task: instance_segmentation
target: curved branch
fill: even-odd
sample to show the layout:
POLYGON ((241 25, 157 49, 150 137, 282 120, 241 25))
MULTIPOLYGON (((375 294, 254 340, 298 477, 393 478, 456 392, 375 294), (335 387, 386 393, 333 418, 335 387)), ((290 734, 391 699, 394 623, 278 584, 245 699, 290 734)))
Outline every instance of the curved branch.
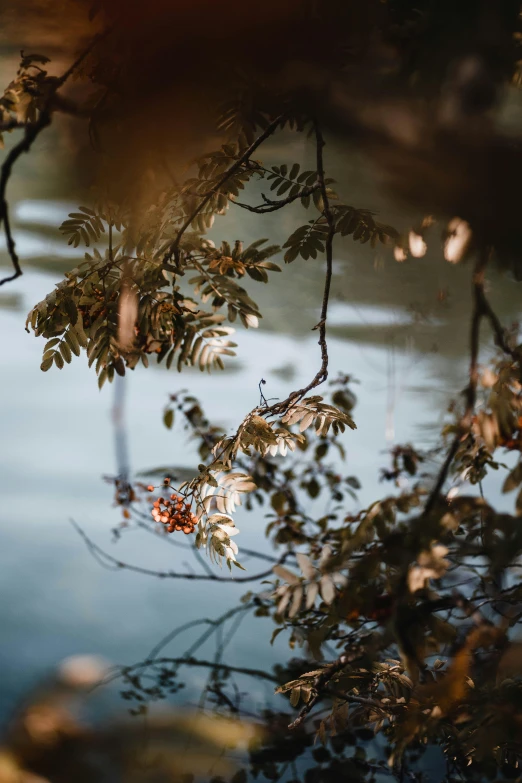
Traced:
POLYGON ((310 195, 317 190, 321 189, 321 183, 319 182, 311 186, 305 187, 296 194, 292 196, 289 196, 284 199, 271 201, 264 196, 263 197, 266 203, 259 206, 253 206, 230 199, 230 203, 249 211, 259 214, 274 212, 295 201, 310 195))
MULTIPOLYGON (((213 197, 215 192, 219 190, 227 181, 232 176, 240 169, 242 165, 248 161, 250 157, 257 148, 273 134, 283 119, 283 115, 280 115, 271 122, 260 135, 227 170, 220 179, 214 189, 206 194, 200 203, 188 217, 177 233, 176 237, 166 254, 163 261, 163 266, 168 270, 170 262, 174 257, 177 268, 179 265, 179 249, 181 240, 184 234, 191 224, 213 197)), ((175 267, 172 271, 178 271, 175 267)))
MULTIPOLYGON (((206 581, 236 583, 245 583, 258 581, 273 575, 272 568, 263 572, 248 576, 231 577, 210 573, 202 574, 186 572, 160 571, 130 564, 122 561, 110 555, 93 542, 75 521, 71 520, 72 525, 83 540, 87 548, 101 566, 110 570, 128 570, 148 576, 164 579, 180 579, 196 581, 206 581)), ((283 564, 291 553, 287 552, 276 563, 283 564)))
POLYGON ((293 392, 283 401, 267 408, 262 408, 258 411, 263 415, 277 415, 287 410, 289 406, 306 395, 310 391, 324 382, 328 376, 328 352, 326 336, 326 326, 333 268, 333 241, 335 234, 335 221, 332 213, 325 180, 323 150, 325 143, 319 125, 315 121, 316 154, 317 176, 323 202, 323 214, 329 227, 325 243, 325 251, 326 269, 320 320, 314 328, 319 330, 319 343, 321 351, 321 366, 311 382, 303 388, 293 392))
MULTIPOLYGON (((279 680, 274 676, 262 670, 243 667, 233 666, 219 662, 211 661, 204 661, 196 659, 179 657, 175 658, 162 657, 154 659, 154 665, 167 665, 201 667, 216 670, 223 670, 232 673, 241 674, 279 684, 279 680)), ((120 671, 120 675, 130 674, 143 664, 136 664, 129 667, 122 667, 120 671)))
MULTIPOLYGON (((16 250, 16 246, 11 227, 8 204, 6 198, 7 186, 15 164, 22 154, 28 152, 36 139, 43 130, 51 124, 52 114, 52 106, 58 89, 62 87, 91 51, 94 46, 101 38, 97 36, 89 46, 65 72, 54 81, 49 95, 35 122, 29 125, 25 124, 23 137, 8 153, 0 169, 0 227, 3 222, 7 248, 14 270, 13 274, 0 279, 0 286, 17 278, 23 274, 20 264, 20 260, 16 250)), ((19 127, 18 122, 7 129, 19 127)))

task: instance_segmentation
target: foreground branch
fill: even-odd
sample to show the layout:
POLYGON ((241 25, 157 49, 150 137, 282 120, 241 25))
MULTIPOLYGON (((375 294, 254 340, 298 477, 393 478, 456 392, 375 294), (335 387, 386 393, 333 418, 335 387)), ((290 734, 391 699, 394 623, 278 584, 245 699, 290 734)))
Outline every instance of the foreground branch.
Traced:
MULTIPOLYGON (((53 104, 58 90, 62 87, 72 74, 80 65, 100 38, 96 38, 90 45, 64 73, 64 74, 53 82, 50 93, 35 122, 24 126, 24 136, 8 153, 0 169, 0 227, 3 223, 7 249, 14 270, 13 274, 0 279, 0 286, 17 278, 23 274, 20 264, 20 260, 16 250, 16 246, 11 227, 8 203, 6 197, 7 186, 15 164, 22 154, 28 152, 36 139, 43 130, 51 124, 53 104)), ((20 123, 9 124, 8 130, 20 127, 20 123)))
MULTIPOLYGON (((464 412, 458 424, 456 434, 438 475, 434 486, 428 497, 423 514, 427 515, 431 513, 440 495, 448 474, 461 442, 470 430, 475 407, 478 381, 478 359, 480 340, 480 327, 482 318, 486 316, 490 318, 493 312, 485 296, 484 287, 485 272, 490 252, 489 248, 483 247, 479 253, 473 272, 473 307, 470 336, 470 354, 469 381, 465 391, 466 404, 464 412)), ((499 321, 500 332, 504 333, 499 321)))

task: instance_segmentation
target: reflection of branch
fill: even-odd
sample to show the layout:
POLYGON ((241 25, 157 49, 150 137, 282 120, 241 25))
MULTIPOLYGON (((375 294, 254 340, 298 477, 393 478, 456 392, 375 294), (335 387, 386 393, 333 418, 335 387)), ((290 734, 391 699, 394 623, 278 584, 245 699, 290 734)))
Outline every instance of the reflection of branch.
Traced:
POLYGON ((15 164, 22 154, 28 152, 40 133, 51 124, 52 112, 52 106, 57 90, 61 88, 90 52, 100 38, 96 38, 91 44, 64 73, 61 77, 53 81, 50 93, 35 122, 24 126, 24 136, 8 153, 0 169, 0 226, 3 222, 7 248, 14 270, 13 274, 0 279, 0 286, 17 278, 22 275, 22 271, 11 228, 8 204, 6 198, 7 185, 15 164))
MULTIPOLYGON (((121 561, 107 553, 91 540, 77 523, 71 520, 73 526, 85 543, 89 551, 101 566, 110 570, 128 570, 145 575, 161 578, 222 582, 237 583, 244 583, 256 581, 273 575, 272 569, 254 575, 242 577, 222 576, 213 573, 201 574, 187 572, 161 571, 138 566, 121 561)), ((290 554, 286 553, 277 562, 282 565, 290 554)))
MULTIPOLYGON (((254 604, 243 604, 233 608, 214 620, 209 618, 206 618, 189 622, 176 628, 160 640, 146 657, 142 665, 146 666, 155 662, 160 652, 169 644, 183 632, 197 626, 204 625, 210 625, 212 628, 211 633, 233 616, 247 611, 251 609, 254 604)), ((191 649, 194 653, 197 649, 192 645, 191 649)), ((201 643, 207 640, 205 637, 201 643)))
MULTIPOLYGON (((273 675, 262 670, 248 668, 246 667, 239 667, 212 661, 203 661, 191 658, 186 658, 182 657, 176 658, 166 658, 157 658, 153 661, 155 665, 169 665, 182 666, 203 667, 215 670, 220 670, 232 673, 241 674, 279 684, 279 680, 273 675)), ((139 668, 142 664, 138 664, 128 667, 122 667, 121 672, 124 676, 130 673, 139 668)))
POLYGON ((175 239, 172 243, 164 258, 164 267, 167 268, 170 261, 174 258, 177 267, 179 264, 179 248, 182 237, 191 224, 213 197, 215 192, 219 190, 231 177, 239 171, 243 164, 247 162, 252 154, 264 141, 270 137, 281 123, 283 117, 278 115, 265 129, 260 135, 227 170, 220 179, 213 190, 207 193, 198 205, 187 218, 182 226, 178 231, 175 239))

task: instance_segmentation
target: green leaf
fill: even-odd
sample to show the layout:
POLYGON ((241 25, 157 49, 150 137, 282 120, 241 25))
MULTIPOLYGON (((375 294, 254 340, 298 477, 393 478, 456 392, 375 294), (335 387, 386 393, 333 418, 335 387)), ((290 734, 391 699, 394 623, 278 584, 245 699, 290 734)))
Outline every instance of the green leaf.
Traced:
POLYGON ((53 363, 54 356, 52 354, 51 356, 47 358, 41 363, 40 368, 43 372, 47 372, 49 370, 53 363))
POLYGON ((62 356, 66 363, 70 363, 72 359, 71 349, 65 340, 60 343, 59 349, 62 356))
POLYGON ((280 196, 287 192, 292 186, 292 183, 288 181, 285 181, 277 191, 277 195, 280 196))
POLYGON ((273 645, 275 640, 280 633, 284 630, 284 627, 277 627, 273 632, 270 641, 270 645, 273 645))
POLYGON ((79 356, 81 351, 80 343, 76 334, 73 330, 69 329, 65 334, 65 338, 72 352, 77 356, 79 356))
POLYGON ((294 180, 295 180, 300 170, 300 164, 298 163, 294 163, 290 171, 289 175, 289 179, 294 180))
POLYGON ((171 429, 173 425, 174 421, 174 410, 170 408, 165 411, 163 418, 163 422, 165 426, 169 429, 171 429))
POLYGON ((291 692, 290 699, 290 703, 294 708, 298 705, 301 693, 301 687, 296 687, 298 688, 294 688, 291 692))
POLYGON ((60 338, 53 338, 46 342, 44 349, 44 353, 55 346, 60 342, 60 338))

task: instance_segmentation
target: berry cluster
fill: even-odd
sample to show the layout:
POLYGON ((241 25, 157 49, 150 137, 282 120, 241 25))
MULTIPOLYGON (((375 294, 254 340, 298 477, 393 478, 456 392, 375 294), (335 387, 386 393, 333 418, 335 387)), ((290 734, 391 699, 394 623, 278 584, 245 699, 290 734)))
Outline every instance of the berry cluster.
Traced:
POLYGON ((181 496, 173 493, 168 501, 161 497, 153 502, 152 516, 155 521, 160 522, 166 526, 166 532, 171 533, 175 531, 182 531, 186 534, 192 533, 197 523, 197 519, 190 509, 190 504, 181 496))

